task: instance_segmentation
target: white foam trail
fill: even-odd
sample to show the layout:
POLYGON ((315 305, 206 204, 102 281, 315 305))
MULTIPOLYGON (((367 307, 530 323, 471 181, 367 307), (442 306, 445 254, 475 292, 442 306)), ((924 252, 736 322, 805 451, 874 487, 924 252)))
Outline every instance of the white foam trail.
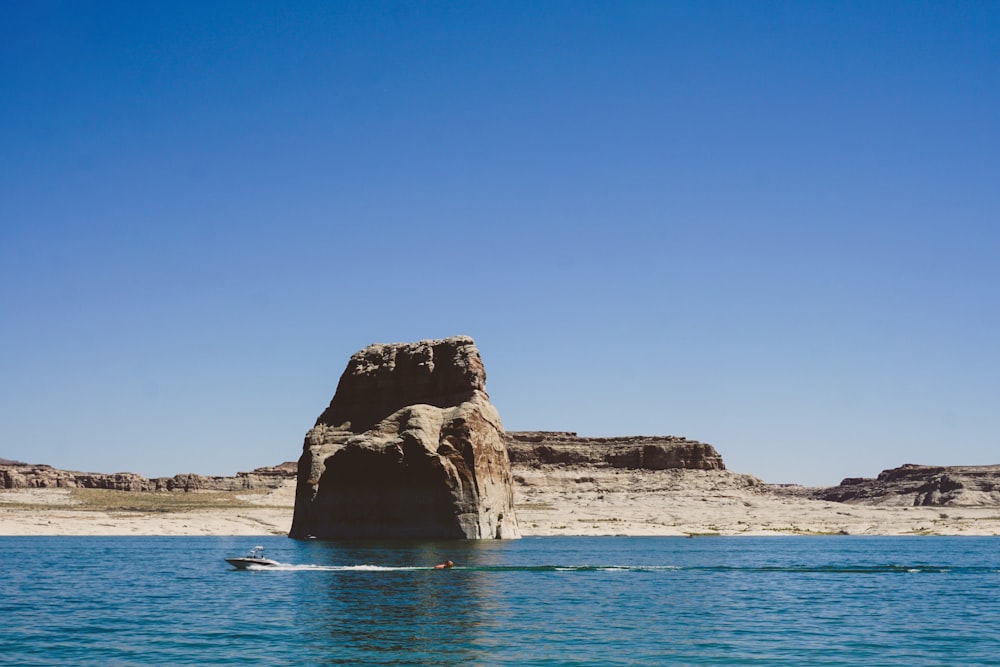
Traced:
POLYGON ((344 566, 321 565, 307 564, 280 564, 271 566, 251 566, 247 569, 264 570, 295 571, 326 571, 330 572, 341 571, 402 571, 423 570, 434 569, 430 567, 423 567, 387 566, 371 565, 367 564, 344 566))
MULTIPOLYGON (((593 571, 616 572, 655 571, 683 569, 678 566, 623 565, 545 566, 523 565, 525 566, 478 566, 464 567, 458 566, 451 569, 490 572, 544 571, 567 572, 593 571)), ((250 565, 246 569, 258 571, 302 571, 325 572, 387 572, 410 571, 427 571, 439 569, 432 566, 386 566, 370 564, 341 565, 292 564, 280 563, 272 566, 250 565)))

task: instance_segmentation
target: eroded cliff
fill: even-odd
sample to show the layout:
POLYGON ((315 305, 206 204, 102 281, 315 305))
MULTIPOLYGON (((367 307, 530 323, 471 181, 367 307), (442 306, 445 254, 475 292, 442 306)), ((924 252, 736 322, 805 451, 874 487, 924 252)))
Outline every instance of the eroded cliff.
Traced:
POLYGON ((507 446, 513 466, 528 465, 575 465, 644 470, 726 470, 721 455, 710 445, 675 436, 580 437, 574 432, 532 431, 532 432, 507 432, 507 446))
POLYGON ((513 505, 513 481, 502 423, 485 390, 486 373, 478 350, 470 337, 369 346, 351 357, 330 403, 307 434, 299 464, 295 508, 290 536, 298 538, 515 538, 520 536, 513 505))
POLYGON ((906 464, 897 468, 885 470, 875 478, 846 478, 840 485, 814 491, 813 498, 848 503, 912 506, 979 506, 1000 505, 1000 465, 974 466, 934 466, 906 464))
POLYGON ((11 462, 0 465, 0 489, 84 488, 142 492, 153 491, 235 491, 279 488, 290 478, 294 477, 297 466, 293 461, 275 466, 259 468, 249 472, 240 472, 233 476, 208 476, 196 474, 179 474, 172 477, 148 478, 135 473, 99 473, 62 470, 48 465, 11 462))

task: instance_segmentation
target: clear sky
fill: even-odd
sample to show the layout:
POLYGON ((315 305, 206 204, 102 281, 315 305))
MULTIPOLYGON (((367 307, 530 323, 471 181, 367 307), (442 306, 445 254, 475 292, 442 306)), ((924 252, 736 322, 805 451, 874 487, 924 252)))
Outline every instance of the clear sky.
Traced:
POLYGON ((350 355, 369 344, 470 334, 484 355, 490 394, 508 430, 570 430, 591 436, 675 434, 715 445, 731 469, 775 482, 830 484, 904 464, 1000 464, 1000 4, 993 2, 178 2, 0 2, 0 457, 97 472, 228 474, 298 458, 304 434, 327 405, 350 355))

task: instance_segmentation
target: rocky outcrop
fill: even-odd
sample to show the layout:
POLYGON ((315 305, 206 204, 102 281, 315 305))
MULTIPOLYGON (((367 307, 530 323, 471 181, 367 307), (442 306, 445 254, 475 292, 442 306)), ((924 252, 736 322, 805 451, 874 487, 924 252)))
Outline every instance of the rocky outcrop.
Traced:
POLYGON ((294 516, 290 537, 327 539, 350 538, 514 538, 520 536, 513 508, 513 482, 502 423, 485 390, 486 373, 479 353, 471 337, 455 337, 411 343, 369 346, 351 357, 330 403, 307 434, 299 464, 294 516))
POLYGON ((48 465, 24 464, 0 465, 0 488, 8 489, 31 488, 84 488, 126 491, 194 491, 198 490, 229 491, 268 489, 279 488, 285 481, 295 478, 297 467, 296 462, 288 462, 278 466, 258 468, 250 472, 240 472, 234 477, 186 474, 150 479, 134 473, 95 473, 61 470, 48 465))
POLYGON ((155 478, 156 490, 179 491, 195 491, 199 490, 216 491, 231 491, 273 489, 281 487, 285 482, 297 477, 297 463, 293 461, 274 466, 257 468, 250 472, 239 472, 235 477, 213 476, 206 476, 195 474, 181 474, 168 478, 155 478))
POLYGON ((574 432, 541 432, 507 432, 507 446, 513 466, 567 465, 590 466, 645 470, 687 469, 692 470, 726 470, 720 454, 710 445, 676 436, 637 436, 588 438, 580 437, 574 432))
POLYGON ((900 467, 883 471, 877 478, 848 478, 843 480, 840 485, 815 491, 812 495, 818 499, 848 503, 905 506, 991 506, 1000 505, 1000 465, 978 466, 951 466, 945 467, 907 464, 900 467))
POLYGON ((144 491, 155 490, 155 482, 134 473, 89 473, 56 469, 48 465, 19 464, 0 466, 0 488, 10 489, 29 488, 94 488, 130 491, 144 491))

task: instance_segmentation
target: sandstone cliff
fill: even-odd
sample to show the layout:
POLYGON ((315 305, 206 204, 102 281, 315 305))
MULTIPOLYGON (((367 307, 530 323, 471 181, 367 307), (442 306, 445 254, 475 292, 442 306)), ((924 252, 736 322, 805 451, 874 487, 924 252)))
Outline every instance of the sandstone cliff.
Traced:
POLYGON ((574 432, 508 432, 507 445, 512 464, 516 467, 523 465, 534 466, 552 464, 576 465, 649 470, 686 469, 691 470, 726 470, 721 455, 710 445, 675 436, 637 436, 590 438, 580 437, 574 432))
POLYGON ((908 464, 884 471, 875 478, 847 478, 838 486, 816 490, 811 494, 818 499, 849 503, 905 506, 973 506, 1000 505, 1000 465, 978 466, 950 466, 946 467, 908 464))
POLYGON ((330 403, 307 434, 299 464, 295 508, 290 536, 297 538, 519 538, 513 503, 513 482, 502 423, 485 390, 486 373, 479 353, 471 337, 455 337, 414 343, 369 346, 352 356, 330 403))
POLYGON ((191 491, 202 490, 229 491, 263 489, 276 489, 296 474, 297 464, 292 461, 276 466, 259 468, 249 472, 240 472, 235 476, 206 476, 194 474, 180 474, 175 476, 150 479, 134 473, 96 473, 60 470, 48 465, 15 463, 0 466, 0 488, 8 489, 57 488, 84 488, 126 491, 191 491))

